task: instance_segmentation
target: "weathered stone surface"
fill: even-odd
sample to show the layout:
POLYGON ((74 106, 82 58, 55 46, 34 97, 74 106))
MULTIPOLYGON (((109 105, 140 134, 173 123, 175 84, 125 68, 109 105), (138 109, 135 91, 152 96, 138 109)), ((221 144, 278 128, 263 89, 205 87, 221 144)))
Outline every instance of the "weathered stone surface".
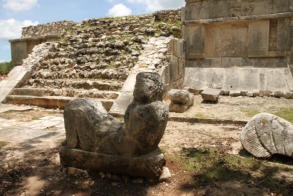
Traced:
POLYGON ((121 174, 123 174, 140 177, 144 177, 152 179, 159 179, 162 173, 163 167, 165 163, 164 155, 158 150, 148 154, 140 156, 134 157, 122 156, 112 155, 100 153, 90 152, 78 149, 70 148, 63 146, 60 150, 60 157, 61 163, 63 167, 73 167, 82 169, 86 170, 99 172, 100 171, 121 174))
POLYGON ((130 104, 125 114, 125 121, 126 135, 130 138, 135 138, 135 142, 133 150, 137 148, 137 152, 131 152, 137 154, 144 154, 153 151, 158 145, 164 133, 167 124, 168 118, 168 105, 162 102, 158 101, 147 104, 140 105, 140 104, 134 101, 132 104, 130 104))
POLYGON ((140 103, 148 103, 156 101, 162 101, 163 91, 163 86, 162 84, 160 75, 149 72, 142 72, 137 75, 136 80, 135 88, 133 94, 135 100, 140 103))
POLYGON ((189 109, 191 107, 186 105, 181 104, 177 104, 171 103, 169 106, 169 110, 170 112, 183 113, 189 109))
POLYGON ((183 90, 173 89, 168 92, 168 95, 171 101, 171 103, 169 106, 169 111, 172 112, 182 113, 186 111, 187 109, 193 105, 194 101, 194 95, 190 93, 186 90, 183 90))
POLYGON ((266 158, 271 156, 274 154, 279 154, 293 157, 293 125, 289 122, 277 116, 271 114, 265 113, 260 113, 253 117, 242 130, 240 138, 242 144, 245 149, 256 157, 262 158, 266 158))
POLYGON ((66 142, 60 153, 61 161, 64 166, 68 166, 77 167, 83 169, 103 171, 111 171, 115 173, 125 173, 130 175, 154 178, 158 178, 161 174, 163 166, 165 162, 162 154, 158 150, 158 145, 164 133, 168 119, 168 105, 162 101, 163 87, 158 73, 148 73, 142 72, 137 75, 133 102, 129 105, 125 114, 125 124, 115 119, 104 110, 100 103, 96 103, 90 100, 80 99, 75 100, 69 103, 64 110, 64 114, 66 134, 66 142), (86 160, 90 158, 93 160, 86 160))
POLYGON ((169 97, 172 102, 173 103, 186 105, 190 106, 188 105, 193 105, 194 95, 190 93, 186 90, 183 90, 173 89, 169 91, 168 94, 169 97))
POLYGON ((204 102, 214 102, 214 103, 218 102, 219 96, 221 92, 221 90, 215 89, 208 89, 204 90, 201 94, 202 98, 204 102))

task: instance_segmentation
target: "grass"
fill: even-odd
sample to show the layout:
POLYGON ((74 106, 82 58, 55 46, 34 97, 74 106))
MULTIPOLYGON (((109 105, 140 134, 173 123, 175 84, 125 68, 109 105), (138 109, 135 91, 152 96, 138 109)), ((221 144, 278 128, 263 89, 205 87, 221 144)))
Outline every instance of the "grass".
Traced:
MULTIPOLYGON (((166 154, 166 157, 176 164, 181 168, 191 175, 184 186, 194 188, 210 187, 223 182, 229 182, 238 181, 244 184, 249 184, 253 186, 257 185, 262 188, 268 189, 279 194, 288 195, 293 189, 291 185, 292 182, 276 177, 283 171, 291 173, 293 169, 284 168, 268 164, 268 160, 257 159, 245 153, 241 155, 232 155, 222 152, 217 148, 198 148, 200 149, 192 148, 184 148, 179 154, 166 154)), ((162 152, 166 151, 166 149, 161 147, 162 152)), ((282 163, 283 157, 278 160, 282 163)), ((287 162, 284 164, 292 163, 287 162)))
MULTIPOLYGON (((293 123, 293 108, 283 108, 269 107, 265 112, 273 114, 282 118, 292 123, 293 123)), ((251 118, 252 117, 259 113, 260 113, 260 111, 256 109, 248 108, 241 108, 240 111, 244 113, 245 113, 246 116, 251 118)))
POLYGON ((288 121, 292 123, 293 123, 293 108, 281 108, 280 111, 274 113, 274 115, 276 115, 282 118, 283 118, 288 121))
POLYGON ((247 117, 252 117, 259 113, 260 113, 260 111, 256 109, 250 108, 240 108, 240 110, 243 114, 244 112, 247 117))
POLYGON ((0 149, 7 145, 8 143, 9 142, 0 141, 0 149))
POLYGON ((210 117, 210 116, 200 113, 196 113, 195 116, 196 118, 203 119, 209 119, 210 117))

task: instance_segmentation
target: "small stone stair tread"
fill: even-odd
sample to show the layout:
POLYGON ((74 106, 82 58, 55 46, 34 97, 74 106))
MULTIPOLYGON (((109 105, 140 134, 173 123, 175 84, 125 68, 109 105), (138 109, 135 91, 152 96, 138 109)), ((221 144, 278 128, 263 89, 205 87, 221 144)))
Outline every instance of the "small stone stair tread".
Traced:
POLYGON ((72 80, 60 79, 50 80, 30 79, 26 85, 24 87, 32 86, 35 87, 46 87, 63 88, 67 88, 69 87, 79 89, 90 89, 109 90, 119 90, 122 88, 123 82, 110 80, 101 80, 103 81, 97 80, 90 80, 84 79, 72 80))
POLYGON ((72 97, 76 97, 83 98, 81 97, 94 98, 115 99, 120 95, 117 91, 103 91, 95 89, 87 90, 83 90, 67 88, 59 89, 38 88, 37 88, 14 88, 10 95, 19 95, 38 96, 42 97, 45 96, 57 96, 72 97))
MULTIPOLYGON (((74 99, 76 99, 76 97, 72 97, 52 96, 41 96, 43 97, 37 96, 17 95, 10 95, 8 96, 7 96, 4 102, 4 103, 13 104, 17 104, 32 105, 44 107, 53 108, 57 107, 62 108, 64 108, 68 103, 70 101, 74 99)), ((114 100, 112 99, 93 99, 91 100, 103 102, 102 103, 104 107, 107 111, 110 109, 113 104, 114 100)))

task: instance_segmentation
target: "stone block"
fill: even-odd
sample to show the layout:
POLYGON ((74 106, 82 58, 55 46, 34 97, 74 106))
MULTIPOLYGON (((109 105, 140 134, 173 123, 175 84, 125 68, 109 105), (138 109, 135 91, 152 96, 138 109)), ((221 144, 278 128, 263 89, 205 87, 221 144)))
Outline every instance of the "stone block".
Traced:
POLYGON ((205 89, 201 94, 202 98, 204 102, 208 102, 217 103, 219 98, 219 96, 221 92, 221 90, 217 89, 205 89))
POLYGON ((184 112, 192 106, 194 102, 194 95, 190 93, 186 90, 183 90, 173 89, 168 92, 168 95, 171 101, 171 103, 169 106, 169 111, 172 112, 182 113, 184 112))
POLYGON ((82 149, 71 148, 63 146, 60 150, 60 157, 61 163, 63 167, 72 167, 81 169, 86 170, 92 172, 105 172, 121 174, 128 175, 136 177, 143 177, 151 179, 159 179, 163 171, 163 167, 165 163, 164 155, 158 150, 148 154, 140 156, 135 157, 119 156, 81 150, 82 149))

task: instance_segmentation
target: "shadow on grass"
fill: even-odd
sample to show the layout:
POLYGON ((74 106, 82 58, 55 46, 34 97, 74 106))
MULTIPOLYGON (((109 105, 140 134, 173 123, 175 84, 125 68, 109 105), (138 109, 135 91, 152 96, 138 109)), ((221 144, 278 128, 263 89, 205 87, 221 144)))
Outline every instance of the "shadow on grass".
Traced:
POLYGON ((293 170, 285 167, 280 167, 273 164, 265 164, 269 162, 286 164, 292 165, 292 159, 281 156, 275 156, 268 160, 256 159, 243 150, 239 155, 241 156, 224 154, 219 153, 216 148, 206 149, 187 148, 182 150, 181 155, 181 160, 186 170, 191 173, 191 177, 188 182, 181 186, 181 190, 190 190, 203 188, 210 189, 214 189, 209 193, 212 195, 237 195, 241 193, 250 195, 251 194, 264 194, 264 192, 271 192, 283 195, 283 196, 292 194, 293 192, 292 180, 288 181, 284 177, 280 176, 280 173, 285 172, 293 172, 293 170))

